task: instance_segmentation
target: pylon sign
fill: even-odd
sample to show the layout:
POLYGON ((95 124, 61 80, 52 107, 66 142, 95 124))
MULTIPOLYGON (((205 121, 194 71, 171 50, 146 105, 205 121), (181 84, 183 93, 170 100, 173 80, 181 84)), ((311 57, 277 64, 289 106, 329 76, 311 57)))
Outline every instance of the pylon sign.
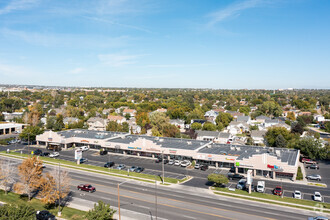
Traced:
POLYGON ((78 149, 79 150, 75 150, 75 160, 80 160, 82 157, 82 150, 78 149))

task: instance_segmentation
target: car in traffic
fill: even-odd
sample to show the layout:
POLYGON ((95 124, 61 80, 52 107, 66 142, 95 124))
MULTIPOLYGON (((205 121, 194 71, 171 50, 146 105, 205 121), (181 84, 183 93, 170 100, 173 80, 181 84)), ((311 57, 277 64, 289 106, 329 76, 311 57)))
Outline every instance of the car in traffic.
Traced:
POLYGON ((232 180, 237 179, 239 180, 240 179, 244 178, 244 176, 239 174, 232 173, 228 173, 228 175, 227 173, 228 179, 232 180))
POLYGON ((104 167, 107 168, 114 166, 116 164, 113 162, 108 162, 104 164, 104 167))
POLYGON ((137 168, 137 166, 133 166, 130 168, 129 169, 130 172, 134 172, 137 168))
POLYGON ((169 160, 168 165, 173 165, 174 164, 174 160, 169 160))
POLYGON ((321 179, 322 179, 320 175, 316 174, 312 174, 314 175, 310 175, 306 176, 306 179, 313 180, 321 181, 321 179))
POLYGON ((179 160, 175 160, 174 165, 176 166, 180 166, 181 165, 181 161, 179 160))
POLYGON ((302 195, 300 191, 296 190, 293 192, 293 198, 297 199, 301 199, 302 197, 302 195))
POLYGON ((36 214, 36 220, 54 220, 56 219, 54 215, 52 214, 47 210, 43 210, 41 211, 37 211, 36 214))
POLYGON ((88 159, 86 158, 80 158, 80 163, 84 163, 88 162, 88 159))
POLYGON ((181 167, 187 167, 191 165, 191 162, 187 160, 185 160, 181 162, 181 167))
POLYGON ((135 172, 140 173, 144 171, 144 168, 142 167, 137 167, 135 170, 135 172))
POLYGON ((43 152, 39 155, 45 157, 50 155, 50 153, 48 152, 43 152))
POLYGON ((330 220, 326 217, 318 216, 316 217, 308 217, 308 220, 330 220))
POLYGON ((59 156, 61 155, 57 152, 54 152, 50 153, 49 157, 52 158, 54 158, 59 156))
POLYGON ((43 152, 39 149, 36 150, 32 152, 34 153, 32 154, 37 155, 41 155, 42 153, 43 152))
POLYGON ((203 172, 204 171, 208 170, 209 166, 208 168, 208 165, 201 165, 200 168, 203 172))
POLYGON ((315 192, 313 196, 313 200, 316 201, 322 202, 322 196, 320 192, 315 192))
POLYGON ((77 189, 83 191, 91 192, 95 192, 96 190, 96 188, 89 184, 81 184, 77 186, 77 189))
POLYGON ((123 164, 119 164, 116 168, 116 169, 121 170, 125 169, 126 167, 127 166, 123 164))
POLYGON ((241 189, 241 190, 245 189, 245 187, 247 180, 245 179, 240 179, 236 186, 237 189, 241 189))
POLYGON ((282 187, 278 186, 274 188, 273 193, 275 195, 282 196, 283 192, 283 191, 282 187))
POLYGON ((308 169, 317 169, 315 170, 319 169, 319 166, 317 164, 312 164, 308 166, 305 167, 308 169))

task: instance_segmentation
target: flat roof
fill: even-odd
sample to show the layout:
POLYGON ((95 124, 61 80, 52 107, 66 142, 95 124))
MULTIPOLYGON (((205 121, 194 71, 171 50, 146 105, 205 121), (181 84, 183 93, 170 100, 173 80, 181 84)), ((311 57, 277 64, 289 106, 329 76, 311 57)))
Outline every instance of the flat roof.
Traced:
POLYGON ((237 160, 242 160, 250 157, 257 154, 262 154, 266 153, 270 155, 275 156, 280 160, 285 163, 288 163, 288 165, 295 165, 298 154, 298 150, 294 149, 280 148, 264 147, 260 147, 245 145, 239 145, 219 144, 212 144, 203 148, 198 151, 199 153, 214 154, 226 155, 237 156, 237 160))
POLYGON ((77 137, 81 138, 100 139, 104 139, 116 137, 116 136, 127 135, 128 133, 119 132, 101 131, 90 130, 82 129, 71 129, 73 130, 69 130, 57 132, 60 135, 65 137, 66 138, 77 137))
POLYGON ((14 128, 23 126, 25 124, 10 123, 0 123, 0 129, 14 128))

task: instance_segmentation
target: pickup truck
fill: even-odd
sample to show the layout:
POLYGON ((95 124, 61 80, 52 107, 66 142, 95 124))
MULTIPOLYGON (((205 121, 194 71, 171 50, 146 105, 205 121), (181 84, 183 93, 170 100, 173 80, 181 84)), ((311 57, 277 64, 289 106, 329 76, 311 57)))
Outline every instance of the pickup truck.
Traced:
POLYGON ((317 162, 307 158, 302 158, 302 162, 306 164, 317 164, 317 162))
POLYGON ((77 186, 78 191, 79 190, 86 191, 92 193, 90 192, 94 192, 96 191, 95 187, 91 186, 93 185, 87 184, 81 184, 77 186))

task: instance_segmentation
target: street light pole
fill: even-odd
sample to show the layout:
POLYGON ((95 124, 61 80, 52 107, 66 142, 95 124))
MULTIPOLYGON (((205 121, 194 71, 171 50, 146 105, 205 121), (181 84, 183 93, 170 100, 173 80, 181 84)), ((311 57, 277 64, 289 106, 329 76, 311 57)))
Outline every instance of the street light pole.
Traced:
POLYGON ((157 180, 155 175, 155 214, 156 220, 157 220, 157 210, 158 212, 157 207, 157 180))
POLYGON ((126 183, 127 182, 131 180, 129 179, 121 183, 118 183, 117 187, 118 195, 118 210, 119 220, 121 220, 120 205, 120 189, 119 191, 120 187, 118 187, 122 184, 126 183))
POLYGON ((58 216, 61 216, 61 209, 60 211, 61 205, 61 192, 60 177, 60 161, 59 163, 59 167, 58 176, 59 180, 58 183, 59 197, 59 203, 58 212, 58 216))
POLYGON ((164 154, 163 156, 164 151, 162 151, 162 184, 164 184, 164 154))

